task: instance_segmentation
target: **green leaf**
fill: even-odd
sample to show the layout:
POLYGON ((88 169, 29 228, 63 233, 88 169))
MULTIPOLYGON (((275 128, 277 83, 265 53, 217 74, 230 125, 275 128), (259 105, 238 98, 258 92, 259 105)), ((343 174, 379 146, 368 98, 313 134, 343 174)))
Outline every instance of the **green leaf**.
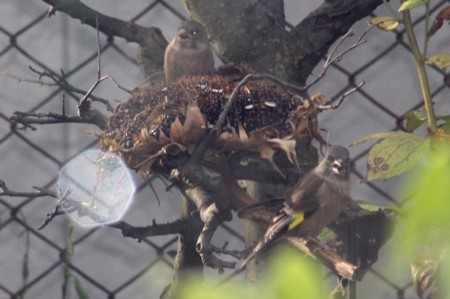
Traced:
POLYGON ((372 18, 369 22, 370 24, 375 25, 379 28, 386 31, 391 31, 397 28, 399 24, 399 23, 395 18, 391 17, 386 17, 380 16, 382 17, 378 17, 372 18))
POLYGON ((29 261, 28 256, 29 255, 25 254, 22 266, 22 277, 25 282, 26 282, 29 276, 29 261))
POLYGON ((318 265, 295 249, 291 248, 282 248, 274 253, 274 258, 270 260, 267 276, 259 287, 261 294, 256 298, 265 298, 272 299, 283 298, 287 299, 306 298, 324 298, 327 290, 325 286, 322 282, 321 274, 318 265))
POLYGON ((428 64, 433 64, 438 67, 445 71, 450 65, 450 54, 446 53, 439 53, 427 59, 426 62, 428 64))
POLYGON ((362 201, 355 201, 358 205, 360 207, 365 210, 375 212, 380 210, 385 210, 392 211, 397 213, 401 213, 402 211, 400 207, 396 206, 392 206, 380 205, 372 203, 370 203, 362 201))
POLYGON ((408 132, 412 132, 422 125, 427 119, 427 117, 425 113, 420 111, 410 111, 405 114, 404 118, 406 122, 406 129, 408 132))
POLYGON ((72 238, 73 228, 73 226, 70 226, 69 229, 66 241, 66 257, 68 261, 70 260, 73 255, 74 250, 74 246, 72 238))
POLYGON ((442 120, 448 123, 450 123, 450 115, 442 115, 440 116, 436 116, 436 119, 442 120))
POLYGON ((89 299, 88 293, 86 291, 81 284, 81 283, 76 277, 74 280, 75 289, 79 299, 89 299))
POLYGON ((182 299, 227 299, 231 298, 236 299, 277 299, 281 298, 286 299, 309 298, 326 298, 327 289, 325 285, 321 274, 319 265, 314 261, 295 249, 283 247, 274 249, 272 257, 269 261, 267 270, 251 289, 247 285, 233 281, 229 281, 219 287, 217 286, 218 282, 211 279, 192 276, 185 280, 180 287, 177 298, 182 299))
POLYGON ((206 277, 204 278, 196 274, 191 274, 189 277, 188 275, 179 288, 177 298, 180 299, 227 299, 231 298, 236 299, 244 299, 255 298, 249 294, 249 290, 242 284, 239 284, 234 281, 230 281, 223 285, 217 288, 218 281, 214 281, 213 279, 206 277))
MULTIPOLYGON (((448 215, 450 208, 450 152, 442 147, 434 146, 426 154, 423 163, 413 172, 407 176, 401 192, 409 198, 404 207, 405 212, 397 223, 393 247, 397 249, 392 251, 391 262, 394 271, 402 264, 407 263, 411 264, 412 276, 418 295, 429 294, 437 290, 441 294, 448 294, 450 274, 450 256, 449 252, 450 244, 450 219, 448 215)), ((435 296, 431 295, 426 298, 443 298, 446 296, 435 296)))
POLYGON ((424 154, 429 147, 429 141, 416 135, 400 131, 391 132, 379 133, 363 137, 353 142, 352 145, 360 144, 364 142, 382 139, 382 141, 374 145, 369 151, 368 158, 366 180, 386 179, 395 176, 399 175, 413 168, 418 162, 422 160, 424 154))
POLYGON ((403 2, 398 11, 401 12, 405 10, 410 10, 417 7, 424 5, 424 1, 422 0, 408 0, 404 2, 403 2))
POLYGON ((405 209, 406 211, 402 220, 399 224, 397 232, 399 235, 398 243, 402 249, 401 255, 403 255, 410 260, 422 257, 437 256, 436 252, 445 247, 450 245, 450 219, 447 212, 450 211, 450 202, 449 198, 450 190, 450 152, 439 147, 435 147, 426 154, 424 161, 418 169, 409 176, 403 189, 403 194, 410 194, 409 199, 405 209))

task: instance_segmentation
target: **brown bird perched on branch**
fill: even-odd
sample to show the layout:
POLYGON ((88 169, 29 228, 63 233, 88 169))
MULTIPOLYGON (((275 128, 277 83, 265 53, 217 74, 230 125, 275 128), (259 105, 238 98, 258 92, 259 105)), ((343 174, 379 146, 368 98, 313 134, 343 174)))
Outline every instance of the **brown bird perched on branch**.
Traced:
POLYGON ((188 20, 183 22, 179 25, 177 34, 174 39, 170 42, 165 51, 164 62, 164 71, 167 83, 175 81, 184 75, 204 75, 212 73, 214 70, 214 59, 208 40, 207 34, 203 26, 197 22, 192 20, 188 20))
POLYGON ((350 193, 349 166, 349 151, 344 147, 335 145, 329 148, 323 160, 294 186, 284 202, 284 205, 273 219, 263 238, 257 244, 238 270, 239 273, 248 261, 277 240, 286 235, 291 235, 301 237, 314 237, 318 235, 322 229, 336 219, 344 207, 350 193))

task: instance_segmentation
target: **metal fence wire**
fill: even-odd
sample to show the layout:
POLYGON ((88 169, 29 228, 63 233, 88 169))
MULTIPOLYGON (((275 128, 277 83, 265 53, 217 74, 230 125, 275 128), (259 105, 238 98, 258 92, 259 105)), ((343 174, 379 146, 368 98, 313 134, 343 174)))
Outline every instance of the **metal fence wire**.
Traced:
MULTIPOLYGON (((139 243, 122 236, 119 230, 104 228, 86 229, 71 225, 66 217, 57 217, 43 230, 35 230, 57 202, 47 198, 15 197, 0 196, 0 298, 60 298, 67 284, 67 298, 77 298, 74 280, 85 289, 90 298, 158 298, 164 288, 172 279, 172 266, 176 245, 176 236, 148 238, 139 243), (67 248, 74 249, 72 254, 67 253, 67 248)), ((366 84, 358 93, 348 98, 338 110, 320 115, 320 126, 329 130, 331 142, 347 145, 356 138, 377 132, 401 129, 401 120, 406 112, 421 105, 420 92, 415 71, 404 31, 382 32, 373 30, 367 37, 368 43, 352 52, 331 69, 316 89, 331 98, 337 98, 356 80, 365 80, 366 84)), ((81 151, 94 145, 97 141, 85 132, 94 129, 89 125, 65 124, 40 126, 24 131, 11 129, 10 117, 14 111, 39 112, 61 112, 61 97, 64 92, 67 113, 74 113, 80 95, 65 92, 59 87, 42 86, 2 76, 0 80, 0 179, 4 181, 10 190, 33 192, 32 186, 54 189, 60 168, 81 151)), ((97 59, 97 39, 95 30, 58 12, 52 18, 47 18, 47 4, 39 1, 5 1, 0 12, 0 71, 26 78, 37 79, 37 75, 29 68, 61 74, 61 68, 68 82, 86 91, 95 82, 97 59)), ((168 40, 173 37, 180 19, 187 18, 183 9, 177 1, 150 1, 138 0, 131 5, 122 1, 84 1, 90 6, 105 14, 142 25, 160 27, 168 40)), ((133 203, 124 220, 140 226, 164 222, 177 218, 181 204, 177 192, 164 192, 165 186, 160 180, 153 182, 161 199, 161 206, 157 203, 151 189, 136 177, 139 187, 133 203)), ((102 73, 111 75, 123 86, 138 86, 143 80, 134 58, 136 46, 117 38, 100 34, 102 73)), ((384 272, 385 262, 381 256, 379 261, 356 287, 355 298, 416 298, 408 271, 401 275, 384 272)), ((395 181, 360 184, 365 172, 367 146, 350 148, 353 160, 352 179, 352 194, 354 198, 380 204, 395 203, 395 181)), ((441 114, 450 113, 449 92, 449 77, 440 69, 429 67, 429 73, 434 100, 441 114)), ((218 232, 218 239, 229 241, 229 248, 243 249, 242 222, 233 220, 218 232)), ((287 28, 297 23, 318 4, 307 4, 290 0, 286 4, 287 28)), ((95 90, 95 94, 111 100, 125 100, 128 95, 109 82, 104 82, 95 90)), ((430 46, 429 53, 436 53, 448 48, 449 30, 444 28, 430 46)), ((368 28, 364 19, 353 26, 357 36, 368 28)), ((424 16, 415 15, 415 27, 420 35, 423 27, 424 16)), ((445 5, 445 1, 432 1, 431 10, 433 14, 445 5)), ((387 15, 385 8, 379 7, 374 15, 387 15)))

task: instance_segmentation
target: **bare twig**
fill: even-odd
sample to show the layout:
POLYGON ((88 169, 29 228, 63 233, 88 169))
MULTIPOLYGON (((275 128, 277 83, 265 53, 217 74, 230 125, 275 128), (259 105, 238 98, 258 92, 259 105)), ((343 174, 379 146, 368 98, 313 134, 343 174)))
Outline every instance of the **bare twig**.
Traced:
POLYGON ((340 53, 334 56, 333 56, 338 49, 346 39, 354 35, 354 32, 350 29, 346 34, 341 37, 336 44, 331 50, 327 56, 327 58, 319 74, 315 79, 305 86, 306 91, 307 90, 319 81, 324 77, 327 71, 332 64, 341 60, 343 56, 352 50, 368 41, 363 40, 368 31, 364 32, 357 40, 354 44, 351 45, 340 53))
POLYGON ((61 100, 61 106, 62 114, 65 118, 66 115, 65 102, 65 94, 63 94, 61 100))
POLYGON ((139 242, 145 238, 150 236, 154 236, 174 234, 180 233, 190 222, 186 219, 177 219, 177 220, 163 224, 156 224, 155 219, 151 226, 137 227, 133 226, 123 221, 121 221, 108 225, 109 227, 116 228, 121 230, 124 237, 128 237, 136 239, 139 242))
POLYGON ((55 192, 45 189, 34 186, 32 187, 37 190, 33 192, 24 192, 11 190, 9 189, 4 181, 0 179, 0 195, 4 196, 17 197, 30 197, 32 198, 49 196, 52 197, 57 198, 57 196, 55 192))
MULTIPOLYGON (((39 75, 38 80, 24 77, 21 77, 10 73, 4 72, 0 72, 0 76, 11 78, 16 80, 19 82, 25 82, 34 84, 38 84, 42 86, 48 86, 53 87, 57 86, 68 92, 72 92, 78 94, 86 95, 86 91, 78 88, 68 83, 65 79, 45 71, 39 71, 30 66, 29 65, 29 69, 33 72, 39 75), (52 80, 50 81, 41 80, 45 77, 46 77, 52 80)), ((109 101, 103 98, 92 95, 90 95, 91 100, 96 102, 100 102, 106 106, 107 110, 112 112, 115 110, 109 102, 109 101)), ((129 93, 131 93, 130 91, 120 86, 111 78, 109 78, 117 87, 129 93)))
POLYGON ((98 16, 95 17, 96 28, 97 46, 97 80, 99 80, 101 76, 101 48, 99 30, 99 25, 98 16))
MULTIPOLYGON (((85 94, 89 93, 89 97, 92 101, 96 102, 100 102, 106 106, 107 110, 113 112, 114 109, 108 100, 92 95, 88 90, 87 92, 81 89, 75 87, 67 82, 65 78, 64 72, 65 71, 61 70, 61 76, 57 76, 56 74, 45 71, 39 71, 30 66, 29 65, 29 69, 33 72, 39 75, 39 80, 34 80, 34 82, 31 80, 27 82, 45 85, 50 86, 58 86, 65 90, 74 92, 76 93, 85 95, 85 94), (44 81, 40 80, 44 77, 50 78, 54 83, 48 82, 41 83, 44 81)), ((114 81, 113 81, 116 86, 118 84, 114 81)), ((109 77, 108 75, 104 77, 109 77)), ((127 92, 131 93, 130 91, 127 92)))
POLYGON ((70 85, 66 80, 63 70, 61 70, 61 77, 51 72, 35 70, 32 66, 29 67, 31 71, 39 75, 38 80, 25 79, 17 76, 6 73, 0 73, 2 75, 13 78, 20 81, 24 81, 51 86, 58 86, 64 89, 78 93, 84 94, 79 101, 78 108, 78 116, 67 116, 65 111, 64 96, 62 100, 62 114, 52 113, 37 113, 15 112, 11 119, 15 123, 20 123, 24 125, 24 128, 36 129, 32 124, 70 123, 89 123, 96 124, 99 128, 104 129, 107 121, 105 117, 96 109, 91 106, 91 103, 88 99, 101 102, 106 106, 109 111, 115 111, 108 100, 103 99, 93 96, 92 93, 99 84, 106 79, 110 79, 117 87, 130 93, 131 92, 122 87, 109 75, 101 76, 101 48, 97 19, 97 71, 96 80, 89 90, 85 92, 70 85), (50 78, 52 81, 42 81, 44 77, 50 78))
POLYGON ((228 250, 224 248, 220 248, 211 244, 208 246, 210 246, 209 248, 211 252, 219 254, 223 254, 231 256, 237 259, 243 259, 246 255, 246 251, 234 250, 228 250))
POLYGON ((362 81, 353 88, 347 91, 343 94, 341 96, 337 102, 338 103, 326 105, 320 105, 316 107, 320 110, 322 110, 336 109, 340 106, 344 100, 346 98, 351 94, 355 92, 361 88, 365 83, 366 82, 362 81))
POLYGON ((22 112, 16 111, 10 118, 14 126, 17 124, 21 124, 25 127, 18 129, 25 129, 29 128, 34 131, 37 129, 32 124, 46 125, 44 124, 69 123, 82 123, 93 124, 97 125, 100 129, 104 129, 106 125, 106 119, 102 116, 98 115, 96 116, 92 114, 89 118, 83 118, 79 116, 72 115, 72 116, 65 115, 65 111, 61 114, 51 112, 47 113, 32 113, 22 112))
POLYGON ((253 74, 249 74, 242 79, 234 89, 229 99, 219 117, 214 127, 215 130, 220 131, 225 122, 227 116, 234 104, 235 99, 237 96, 241 88, 249 81, 254 79, 257 75, 253 74))
POLYGON ((73 191, 69 188, 64 191, 64 192, 58 201, 57 205, 53 208, 51 212, 47 213, 47 214, 43 222, 38 228, 40 230, 47 226, 56 216, 73 213, 78 213, 79 217, 85 216, 91 219, 100 225, 107 222, 107 219, 102 215, 96 212, 90 205, 85 202, 71 199, 70 196, 73 191))
MULTIPOLYGON (((322 79, 326 73, 328 69, 333 63, 338 62, 342 59, 344 55, 361 45, 367 42, 367 40, 364 40, 365 36, 374 28, 381 23, 386 21, 383 21, 370 25, 367 30, 364 31, 361 35, 356 41, 356 42, 351 45, 338 54, 333 57, 333 56, 338 49, 346 39, 354 35, 354 32, 350 29, 346 34, 339 38, 338 42, 336 44, 331 50, 327 56, 327 58, 319 74, 315 79, 305 86, 305 89, 308 90, 312 86, 322 79)), ((331 108, 334 109, 336 108, 331 108)))
POLYGON ((41 224, 37 227, 37 230, 41 230, 47 226, 55 217, 61 215, 66 214, 66 212, 61 210, 60 206, 58 205, 57 205, 48 213, 47 213, 45 218, 41 224))
MULTIPOLYGON (((92 118, 92 114, 97 115, 100 113, 96 109, 92 108, 88 99, 92 93, 103 80, 110 79, 116 86, 120 86, 110 75, 101 76, 101 48, 99 32, 98 17, 96 15, 96 22, 97 44, 97 75, 96 80, 89 90, 88 90, 80 100, 78 106, 78 113, 80 117, 85 118, 92 118)), ((131 92, 121 87, 120 88, 126 91, 131 94, 131 92)))
MULTIPOLYGON (((19 82, 24 82, 42 85, 45 86, 59 86, 59 84, 53 81, 54 82, 48 81, 44 81, 39 78, 38 80, 34 79, 27 78, 18 76, 10 73, 4 72, 0 72, 0 76, 14 79, 18 81, 19 82)), ((77 90, 73 90, 71 91, 78 92, 77 90)))
POLYGON ((62 215, 67 213, 69 211, 65 210, 66 211, 61 210, 61 205, 62 205, 64 201, 68 200, 69 197, 72 191, 68 188, 64 194, 63 194, 59 200, 57 205, 48 213, 46 215, 45 219, 37 229, 41 230, 47 226, 56 216, 62 215))
POLYGON ((216 257, 213 253, 224 253, 226 252, 230 255, 235 256, 241 256, 236 252, 228 251, 220 249, 216 247, 211 244, 211 240, 219 224, 219 221, 212 221, 215 223, 205 223, 204 227, 198 239, 196 247, 197 251, 201 257, 202 261, 205 266, 210 267, 219 271, 219 273, 223 273, 225 268, 235 269, 236 263, 222 260, 216 257))

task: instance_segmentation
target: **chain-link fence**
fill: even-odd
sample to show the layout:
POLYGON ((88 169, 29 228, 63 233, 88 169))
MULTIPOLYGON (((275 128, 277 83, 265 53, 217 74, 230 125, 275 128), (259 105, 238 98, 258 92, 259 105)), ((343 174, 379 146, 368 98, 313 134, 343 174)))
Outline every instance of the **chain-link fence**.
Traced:
MULTIPOLYGON (((61 88, 23 82, 25 77, 36 81, 39 77, 30 68, 60 75, 62 68, 66 80, 82 90, 86 90, 95 82, 97 63, 97 38, 95 30, 61 13, 48 18, 46 5, 42 2, 7 1, 0 12, 0 71, 16 75, 20 80, 3 76, 0 80, 0 179, 4 180, 10 190, 33 191, 32 186, 54 189, 59 169, 71 158, 98 141, 85 132, 96 128, 81 124, 64 124, 40 126, 25 131, 11 130, 9 118, 16 110, 31 112, 60 112, 64 93, 66 113, 75 113, 80 94, 64 92, 61 88)), ((0 204, 0 298, 54 298, 59 298, 66 283, 77 279, 91 298, 158 298, 165 286, 171 281, 173 256, 176 249, 176 237, 170 236, 145 239, 140 243, 122 237, 120 231, 110 228, 85 229, 76 227, 69 238, 70 225, 66 217, 57 217, 43 230, 35 230, 56 202, 49 197, 39 198, 1 196, 0 204), (72 242, 74 251, 71 256, 66 253, 72 242)), ((373 133, 394 130, 402 126, 401 119, 406 112, 421 105, 420 89, 404 31, 383 32, 374 30, 367 37, 368 43, 348 54, 339 64, 332 67, 315 89, 332 98, 337 98, 356 81, 366 80, 366 85, 334 112, 325 112, 320 115, 320 127, 328 129, 330 142, 348 145, 353 139, 373 133)), ((105 0, 101 1, 85 1, 87 5, 105 14, 142 25, 160 27, 167 39, 173 38, 179 21, 187 16, 180 4, 174 1, 133 1, 131 6, 129 2, 105 0)), ((162 201, 159 206, 152 191, 136 176, 140 186, 130 209, 124 219, 136 225, 149 225, 153 219, 158 223, 176 219, 180 210, 179 194, 163 191, 165 187, 163 181, 153 182, 162 201)), ((100 33, 102 73, 112 75, 119 84, 131 88, 144 81, 134 60, 136 45, 100 33)), ((412 282, 407 272, 400 276, 382 271, 385 262, 381 259, 357 287, 356 298, 413 298, 412 282)), ((367 145, 350 148, 353 159, 352 196, 357 199, 382 204, 394 202, 396 179, 387 182, 360 184, 365 172, 367 145)), ((434 101, 440 110, 439 114, 450 114, 449 91, 449 77, 440 69, 429 67, 429 74, 434 101)), ((242 222, 234 220, 218 232, 217 239, 230 241, 229 248, 243 249, 242 222)), ((318 5, 294 1, 286 1, 286 18, 294 25, 318 5)), ((94 91, 95 95, 112 100, 125 100, 129 95, 109 82, 104 82, 94 91)), ((428 51, 433 54, 448 48, 449 29, 446 28, 436 36, 428 51)), ((357 23, 353 28, 358 36, 367 29, 366 19, 357 23)), ((419 35, 423 34, 423 17, 417 14, 415 26, 419 35)), ((432 14, 442 8, 446 1, 432 1, 432 14)), ((75 298, 75 283, 68 283, 69 298, 75 298)), ((380 6, 375 15, 387 15, 384 8, 380 6)))

